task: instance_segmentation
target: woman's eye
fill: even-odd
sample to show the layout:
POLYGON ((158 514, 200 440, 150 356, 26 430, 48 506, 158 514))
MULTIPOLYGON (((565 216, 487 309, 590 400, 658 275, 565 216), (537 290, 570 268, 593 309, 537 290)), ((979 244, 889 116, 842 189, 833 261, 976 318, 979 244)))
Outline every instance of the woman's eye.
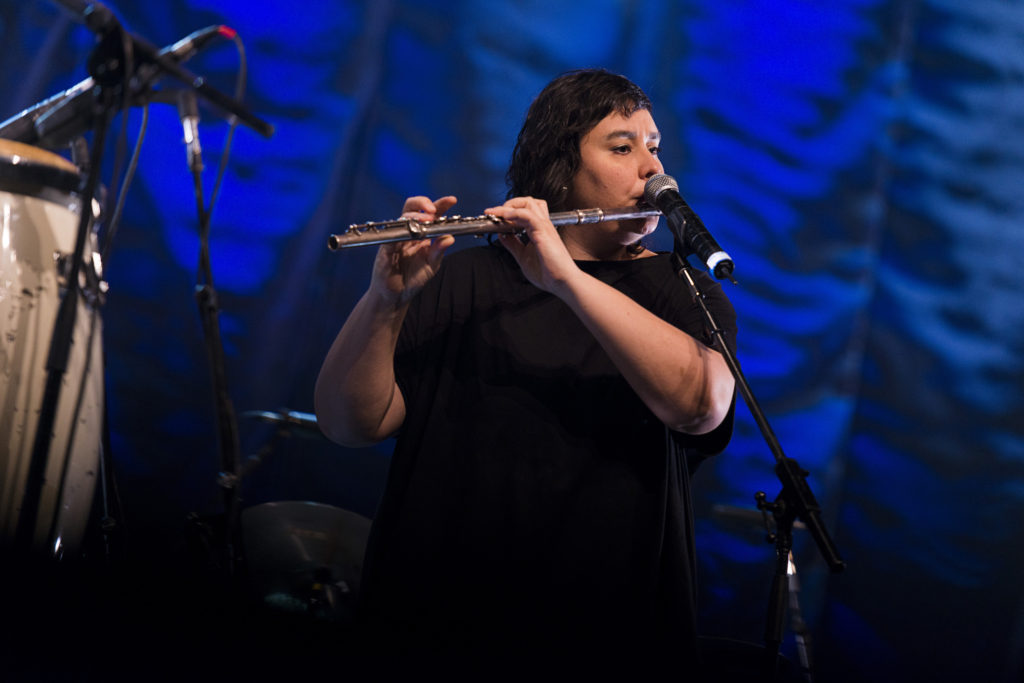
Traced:
POLYGON ((658 146, 653 146, 649 148, 649 151, 652 155, 657 156, 660 152, 660 147, 658 146))
POLYGON ((630 151, 630 147, 627 145, 621 145, 612 148, 612 151, 619 153, 627 153, 630 151))

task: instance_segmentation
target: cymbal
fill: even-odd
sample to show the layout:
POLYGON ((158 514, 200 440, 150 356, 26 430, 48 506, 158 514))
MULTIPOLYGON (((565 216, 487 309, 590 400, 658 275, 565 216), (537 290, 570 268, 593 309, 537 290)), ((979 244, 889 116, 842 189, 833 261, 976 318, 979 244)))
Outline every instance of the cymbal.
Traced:
POLYGON ((252 410, 241 413, 241 417, 258 419, 264 422, 278 425, 280 429, 285 430, 300 436, 319 438, 325 438, 318 425, 316 416, 311 413, 290 410, 282 408, 279 412, 252 410))
POLYGON ((317 601, 327 604, 328 611, 343 609, 335 603, 338 597, 349 610, 359 589, 364 554, 371 524, 370 520, 356 513, 325 504, 297 501, 278 501, 252 506, 242 511, 241 518, 245 556, 253 588, 268 602, 287 600, 308 606, 317 601))

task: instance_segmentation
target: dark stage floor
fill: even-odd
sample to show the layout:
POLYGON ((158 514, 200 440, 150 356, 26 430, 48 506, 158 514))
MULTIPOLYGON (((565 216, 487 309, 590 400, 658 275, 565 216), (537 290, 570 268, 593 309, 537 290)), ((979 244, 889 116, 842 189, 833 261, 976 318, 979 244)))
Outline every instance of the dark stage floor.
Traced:
MULTIPOLYGON (((654 677, 649 663, 607 652, 574 651, 571 657, 533 656, 502 650, 500 656, 478 651, 437 652, 407 643, 372 641, 352 624, 350 595, 333 601, 333 609, 319 594, 269 597, 256 588, 245 564, 236 565, 232 578, 205 553, 193 550, 157 559, 99 559, 57 563, 50 560, 26 562, 7 557, 0 569, 0 606, 4 628, 0 641, 0 682, 73 681, 250 681, 275 680, 403 681, 439 677, 447 681, 578 680, 691 680, 668 671, 654 677)), ((757 648, 727 641, 705 641, 705 652, 715 674, 711 680, 757 682, 762 666, 757 648)), ((799 680, 791 667, 783 679, 799 680)))
POLYGON ((3 607, 4 636, 0 639, 0 681, 64 681, 259 680, 347 669, 347 659, 357 653, 348 625, 303 614, 265 607, 249 592, 214 575, 202 575, 175 562, 160 568, 139 564, 112 569, 99 566, 8 563, 3 573, 0 597, 3 607))

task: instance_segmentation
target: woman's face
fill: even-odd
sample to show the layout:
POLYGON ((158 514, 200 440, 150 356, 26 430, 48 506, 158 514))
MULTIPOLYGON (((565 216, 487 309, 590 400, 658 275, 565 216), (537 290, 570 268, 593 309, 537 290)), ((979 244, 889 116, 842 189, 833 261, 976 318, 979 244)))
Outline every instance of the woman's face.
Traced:
MULTIPOLYGON (((649 111, 641 109, 627 117, 617 112, 605 117, 580 140, 580 166, 571 183, 569 191, 569 206, 573 208, 617 208, 637 206, 642 200, 646 181, 652 176, 663 172, 663 167, 658 157, 660 134, 649 111)), ((624 243, 631 243, 656 228, 658 218, 652 219, 622 222, 624 243)))

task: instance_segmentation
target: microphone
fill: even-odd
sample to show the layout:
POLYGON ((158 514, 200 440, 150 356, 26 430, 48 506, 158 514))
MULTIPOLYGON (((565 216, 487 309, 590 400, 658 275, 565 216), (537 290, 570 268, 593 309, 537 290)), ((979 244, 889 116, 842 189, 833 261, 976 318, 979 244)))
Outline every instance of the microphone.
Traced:
POLYGON ((24 110, 0 124, 0 138, 7 139, 28 144, 38 144, 39 136, 35 128, 36 121, 43 115, 67 101, 75 101, 75 109, 81 109, 84 113, 89 107, 79 106, 79 102, 88 104, 92 101, 91 92, 95 83, 93 79, 89 77, 75 85, 24 110))
POLYGON ((643 200, 663 213, 678 243, 697 255, 716 278, 735 281, 732 277, 734 265, 732 259, 717 243, 699 218, 680 195, 677 182, 670 176, 663 174, 656 174, 646 181, 643 200))
POLYGON ((162 57, 170 57, 179 62, 183 62, 189 59, 219 36, 228 39, 233 39, 237 32, 231 27, 224 25, 212 25, 193 32, 184 38, 172 44, 161 49, 157 54, 162 57))
POLYGON ((187 153, 188 166, 193 173, 197 174, 203 170, 203 166, 198 128, 199 116, 195 92, 191 89, 184 89, 178 92, 177 101, 178 113, 183 127, 184 137, 187 153))
MULTIPOLYGON (((0 137, 42 147, 55 148, 63 145, 92 126, 92 107, 95 97, 93 91, 96 84, 93 78, 89 77, 75 85, 23 111, 0 124, 0 137)), ((236 35, 235 29, 224 25, 212 25, 196 31, 176 42, 161 49, 157 54, 180 63, 189 59, 219 36, 230 39, 236 35)), ((149 87, 160 73, 154 64, 143 64, 138 68, 136 77, 142 91, 149 87)))

